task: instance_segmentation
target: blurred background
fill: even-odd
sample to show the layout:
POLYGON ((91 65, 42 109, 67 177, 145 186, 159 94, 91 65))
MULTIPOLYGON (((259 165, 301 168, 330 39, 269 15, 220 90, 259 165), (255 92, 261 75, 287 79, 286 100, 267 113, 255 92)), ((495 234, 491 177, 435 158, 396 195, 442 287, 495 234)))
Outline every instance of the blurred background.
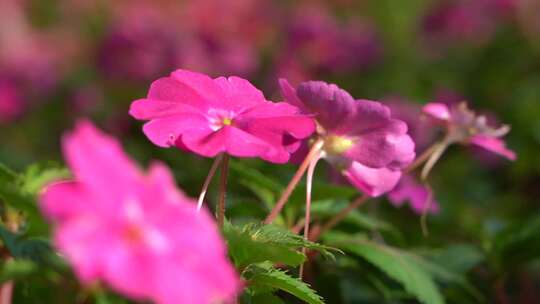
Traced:
MULTIPOLYGON (((409 122, 420 153, 436 135, 426 126, 419 125, 419 105, 431 101, 452 103, 467 100, 473 108, 485 113, 496 124, 505 123, 513 126, 506 143, 518 154, 518 161, 512 162, 469 147, 452 147, 432 171, 431 183, 440 211, 428 217, 429 237, 421 234, 419 215, 406 206, 394 207, 383 198, 365 205, 358 214, 369 215, 363 220, 345 222, 343 229, 383 237, 387 243, 416 252, 451 267, 469 280, 473 292, 455 282, 442 280, 441 287, 449 303, 540 303, 540 0, 342 0, 324 1, 218 0, 156 0, 152 1, 124 0, 0 0, 0 162, 19 171, 34 163, 44 166, 61 165, 60 138, 76 119, 88 116, 102 128, 120 138, 128 151, 146 167, 150 159, 160 159, 173 168, 180 186, 192 196, 197 195, 211 161, 176 150, 166 150, 153 146, 141 133, 141 124, 127 115, 130 102, 145 95, 151 82, 177 68, 190 69, 216 76, 235 75, 247 78, 263 90, 268 99, 280 101, 277 78, 285 77, 295 84, 305 80, 316 79, 336 83, 356 97, 387 102, 398 116, 409 122)), ((368 264, 357 259, 344 257, 335 262, 319 260, 311 267, 314 287, 331 303, 415 303, 395 284, 368 264)), ((239 222, 263 217, 268 208, 263 199, 272 200, 294 171, 294 165, 272 165, 256 160, 235 160, 232 165, 228 216, 239 222), (254 184, 253 180, 270 183, 269 190, 254 184)), ((335 184, 330 171, 319 170, 315 187, 315 205, 344 203, 358 194, 352 187, 335 184)), ((291 220, 302 214, 303 192, 297 191, 285 216, 291 220)), ((20 299, 31 296, 34 284, 18 290, 20 299)))

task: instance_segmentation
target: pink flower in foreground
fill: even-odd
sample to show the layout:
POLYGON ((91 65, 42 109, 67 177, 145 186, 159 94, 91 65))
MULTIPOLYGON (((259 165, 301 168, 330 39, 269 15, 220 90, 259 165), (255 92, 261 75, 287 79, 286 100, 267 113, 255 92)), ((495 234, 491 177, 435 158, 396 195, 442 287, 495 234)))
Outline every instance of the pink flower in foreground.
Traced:
POLYGON ((507 149, 505 143, 501 138, 510 131, 510 126, 504 125, 496 129, 487 124, 487 118, 474 112, 468 108, 466 103, 462 102, 454 106, 450 107, 442 103, 428 103, 423 108, 424 113, 438 122, 444 125, 447 131, 446 144, 459 143, 475 145, 502 156, 510 160, 516 160, 516 153, 507 149))
POLYGON ((159 79, 152 84, 147 98, 134 101, 131 106, 130 113, 135 118, 150 121, 144 125, 143 130, 147 137, 155 144, 162 147, 174 146, 187 149, 203 156, 212 157, 224 152, 237 157, 259 157, 270 162, 283 163, 288 161, 291 153, 299 147, 299 139, 306 138, 313 132, 315 127, 312 118, 299 114, 298 108, 286 103, 273 103, 266 100, 262 93, 246 80, 238 77, 221 77, 214 79, 202 74, 178 69, 169 76, 159 79))
POLYGON ((88 122, 80 122, 74 132, 67 134, 63 140, 64 154, 75 177, 73 181, 53 183, 46 188, 40 199, 41 209, 55 225, 54 244, 73 266, 78 277, 85 285, 101 280, 118 292, 136 300, 151 300, 157 303, 214 303, 228 300, 234 297, 239 287, 239 280, 226 257, 226 248, 210 216, 204 211, 197 213, 195 203, 175 187, 173 178, 167 168, 159 163, 153 164, 147 174, 143 174, 135 164, 125 155, 117 141, 103 134, 88 122))
POLYGON ((334 85, 319 81, 311 81, 302 83, 295 89, 285 80, 281 78, 280 83, 282 91, 286 101, 300 108, 304 113, 313 115, 317 124, 317 135, 323 141, 322 148, 322 156, 335 166, 353 185, 369 196, 378 196, 392 189, 401 177, 401 169, 408 165, 415 157, 414 143, 407 133, 407 125, 402 121, 393 119, 388 108, 378 102, 366 100, 356 100, 345 91, 334 85))
POLYGON ((408 202, 413 211, 418 214, 424 214, 426 211, 430 213, 439 213, 439 206, 437 202, 431 198, 427 187, 418 183, 412 176, 404 175, 396 187, 388 194, 388 198, 392 204, 397 207, 401 206, 405 203, 408 202), (429 210, 425 209, 429 208, 429 210))

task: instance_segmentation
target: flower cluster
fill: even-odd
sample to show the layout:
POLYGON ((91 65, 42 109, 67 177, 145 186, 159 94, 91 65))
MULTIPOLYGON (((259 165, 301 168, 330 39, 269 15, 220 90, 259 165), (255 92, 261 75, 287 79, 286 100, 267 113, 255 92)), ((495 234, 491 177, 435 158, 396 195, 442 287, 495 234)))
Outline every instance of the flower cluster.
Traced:
POLYGON ((160 303, 209 303, 232 300, 239 293, 240 281, 226 257, 225 245, 206 210, 201 210, 201 205, 213 175, 221 162, 220 197, 216 210, 218 227, 224 224, 228 157, 256 157, 274 163, 288 163, 293 152, 305 157, 297 172, 264 222, 271 223, 278 215, 301 178, 307 170, 306 212, 304 220, 304 237, 309 238, 311 193, 315 166, 320 159, 325 159, 355 187, 365 194, 358 202, 388 193, 389 200, 398 207, 408 200, 414 211, 422 214, 438 212, 439 206, 432 198, 431 190, 420 184, 408 173, 427 160, 424 170, 429 170, 450 144, 461 143, 478 145, 513 160, 516 154, 506 148, 500 138, 509 131, 509 127, 491 128, 484 117, 476 115, 464 103, 451 107, 441 103, 429 103, 422 108, 423 112, 446 129, 446 136, 415 159, 415 144, 406 123, 392 115, 390 108, 377 101, 353 98, 349 93, 335 85, 320 81, 303 82, 295 88, 285 79, 278 80, 285 102, 272 103, 247 80, 235 76, 212 78, 203 74, 186 70, 176 70, 167 77, 161 78, 152 83, 146 98, 135 100, 128 111, 134 118, 146 121, 142 131, 158 147, 174 147, 203 156, 216 158, 201 192, 198 206, 175 187, 168 169, 161 164, 152 164, 148 174, 143 174, 123 152, 118 142, 97 130, 90 122, 83 121, 63 139, 64 154, 74 174, 74 180, 53 183, 44 190, 41 199, 41 209, 55 225, 55 243, 59 250, 75 268, 77 276, 85 285, 100 280, 117 291, 134 299, 151 300, 160 303), (302 146, 310 146, 307 154, 298 149, 302 146))

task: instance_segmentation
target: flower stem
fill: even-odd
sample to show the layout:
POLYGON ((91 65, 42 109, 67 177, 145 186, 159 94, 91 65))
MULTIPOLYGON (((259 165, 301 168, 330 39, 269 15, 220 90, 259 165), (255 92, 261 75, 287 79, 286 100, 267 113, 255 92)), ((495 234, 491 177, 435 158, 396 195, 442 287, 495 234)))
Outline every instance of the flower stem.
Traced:
POLYGON ((222 228, 223 226, 225 215, 225 206, 227 186, 228 167, 229 159, 229 155, 223 154, 221 165, 220 178, 219 193, 219 197, 218 204, 216 210, 216 215, 218 227, 222 228))
POLYGON ((209 186, 211 181, 215 174, 217 169, 223 158, 223 156, 222 155, 218 155, 214 161, 207 176, 205 180, 200 194, 198 199, 197 210, 199 212, 202 207, 202 205, 209 186))
POLYGON ((12 302, 12 295, 13 291, 14 283, 13 281, 7 281, 0 286, 0 304, 11 304, 12 302))
POLYGON ((313 236, 312 240, 315 241, 322 235, 326 232, 334 227, 346 217, 349 213, 365 203, 370 197, 366 195, 362 195, 355 200, 348 206, 342 210, 323 225, 316 235, 313 236))
MULTIPOLYGON (((312 187, 314 171, 317 163, 320 159, 321 155, 320 150, 310 163, 307 170, 306 183, 306 199, 304 227, 304 238, 309 241, 309 235, 310 215, 312 191, 312 187)), ((300 279, 302 279, 304 267, 304 264, 300 264, 299 275, 300 279)), ((305 254, 306 252, 305 246, 302 250, 302 253, 305 254)))
POLYGON ((428 160, 428 159, 434 152, 438 147, 440 144, 440 142, 436 142, 429 147, 419 156, 414 160, 415 161, 403 170, 403 173, 409 173, 413 171, 421 165, 428 160))
POLYGON ((283 192, 280 198, 263 223, 268 224, 272 223, 282 210, 288 199, 299 182, 306 171, 309 165, 312 161, 320 152, 324 143, 322 139, 318 139, 313 145, 311 149, 291 180, 283 192))

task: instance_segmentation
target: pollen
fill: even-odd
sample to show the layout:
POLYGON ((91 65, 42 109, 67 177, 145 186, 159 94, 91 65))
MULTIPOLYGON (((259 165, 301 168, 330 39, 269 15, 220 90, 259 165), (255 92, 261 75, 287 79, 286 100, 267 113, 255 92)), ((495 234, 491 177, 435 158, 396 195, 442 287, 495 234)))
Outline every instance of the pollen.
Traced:
POLYGON ((332 135, 325 137, 323 149, 329 154, 334 155, 338 155, 343 153, 350 149, 353 145, 354 143, 352 139, 342 136, 332 135))
POLYGON ((222 123, 224 126, 228 126, 232 125, 232 121, 233 122, 231 118, 223 118, 222 123))

